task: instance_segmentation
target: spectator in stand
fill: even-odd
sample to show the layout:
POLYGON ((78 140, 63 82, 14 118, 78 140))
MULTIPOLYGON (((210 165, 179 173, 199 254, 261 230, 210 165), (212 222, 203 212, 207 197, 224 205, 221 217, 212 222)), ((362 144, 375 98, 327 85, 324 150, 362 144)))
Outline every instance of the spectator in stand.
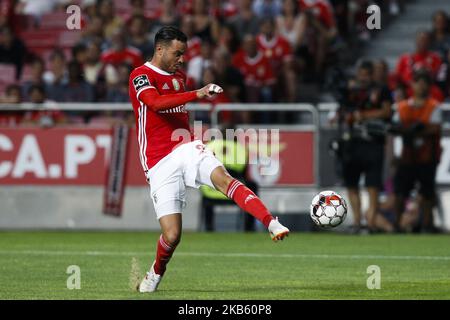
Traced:
POLYGON ((95 0, 83 0, 81 4, 82 14, 83 14, 82 21, 82 26, 84 27, 91 22, 94 17, 98 15, 97 8, 97 1, 95 0))
POLYGON ((277 79, 277 83, 274 96, 274 100, 281 102, 295 102, 296 98, 296 91, 297 78, 293 61, 293 57, 291 47, 288 41, 283 37, 277 34, 276 33, 275 19, 267 18, 262 21, 260 29, 260 33, 257 37, 258 48, 271 63, 273 72, 277 79))
POLYGON ((36 108, 40 105, 46 105, 45 110, 34 109, 36 110, 26 112, 23 117, 22 122, 24 124, 36 124, 42 127, 51 127, 57 125, 66 123, 67 121, 65 114, 55 108, 54 102, 47 100, 44 87, 39 85, 32 85, 28 94, 30 97, 30 102, 36 104, 36 108))
MULTIPOLYGON (((350 24, 350 18, 349 20, 350 12, 350 6, 353 6, 352 1, 348 0, 343 1, 341 0, 330 0, 331 5, 332 4, 334 15, 336 22, 336 26, 338 34, 347 40, 351 35, 354 35, 350 33, 354 25, 350 24)), ((365 8, 367 9, 367 5, 365 8)))
POLYGON ((63 85, 67 83, 68 79, 67 71, 66 58, 64 53, 61 49, 57 48, 51 53, 50 58, 50 69, 44 72, 43 76, 46 87, 47 95, 50 100, 56 100, 55 97, 61 92, 63 85))
POLYGON ((20 79, 23 66, 26 56, 27 51, 25 46, 23 42, 18 38, 14 35, 9 27, 4 27, 0 29, 0 63, 13 64, 16 69, 15 79, 18 80, 20 79))
POLYGON ((106 64, 110 64, 114 66, 118 66, 119 64, 126 63, 131 64, 135 68, 136 68, 144 63, 141 52, 137 49, 131 46, 127 46, 126 35, 123 29, 118 29, 111 35, 111 48, 108 50, 103 52, 101 56, 102 62, 106 64))
POLYGON ((235 1, 225 0, 226 1, 220 0, 210 0, 209 3, 210 3, 210 7, 209 12, 210 14, 221 22, 221 25, 225 20, 229 19, 234 16, 238 13, 238 8, 234 2, 235 1))
POLYGON ((299 41, 300 33, 302 29, 300 16, 298 2, 297 0, 283 0, 281 14, 276 17, 277 31, 280 35, 284 37, 290 44, 293 51, 295 51, 299 46, 299 41))
POLYGON ((94 91, 91 85, 86 82, 83 75, 83 66, 76 61, 71 61, 68 65, 68 82, 62 86, 62 91, 55 95, 56 98, 55 101, 60 102, 94 102, 94 91))
MULTIPOLYGON (((129 0, 129 5, 130 3, 131 8, 129 16, 126 20, 126 24, 129 24, 131 19, 136 16, 139 16, 145 19, 145 20, 149 19, 149 20, 157 18, 157 16, 153 11, 149 12, 146 9, 146 1, 144 0, 129 0)), ((149 29, 147 29, 143 31, 145 32, 149 29)))
POLYGON ((232 65, 231 60, 231 54, 226 49, 222 48, 218 48, 214 51, 212 64, 217 82, 225 91, 232 102, 241 102, 245 101, 246 94, 245 93, 245 86, 242 75, 239 70, 232 65))
MULTIPOLYGON (((4 110, 0 109, 0 127, 16 127, 21 123, 23 115, 23 111, 13 110, 4 110)), ((14 84, 7 86, 4 96, 0 98, 0 103, 7 104, 17 104, 22 102, 21 95, 21 91, 18 85, 14 84)))
POLYGON ((430 71, 433 79, 435 79, 442 62, 438 54, 430 50, 430 34, 426 31, 419 31, 416 36, 416 48, 414 53, 406 53, 401 56, 398 61, 395 72, 398 84, 401 84, 407 87, 412 83, 413 74, 416 70, 425 68, 430 71))
POLYGON ((18 12, 16 12, 16 0, 4 0, 0 2, 0 28, 7 27, 11 28, 14 34, 18 34, 23 28, 29 27, 28 25, 23 23, 22 15, 18 12))
POLYGON ((124 26, 124 21, 116 14, 115 9, 114 2, 111 0, 98 0, 97 5, 97 11, 99 15, 103 21, 103 27, 104 35, 107 40, 111 40, 114 35, 116 31, 124 26))
POLYGON ((282 5, 280 0, 254 0, 252 8, 254 13, 261 19, 270 18, 274 18, 280 14, 282 5))
POLYGON ((431 96, 435 99, 442 102, 445 98, 443 93, 440 89, 434 82, 438 80, 438 74, 441 69, 442 61, 439 54, 430 50, 430 33, 426 31, 419 31, 416 36, 416 49, 414 53, 404 54, 399 58, 395 72, 395 76, 397 83, 397 85, 405 88, 407 98, 413 95, 412 80, 414 72, 421 70, 428 70, 433 80, 431 84, 430 91, 431 96))
POLYGON ((81 43, 77 43, 74 47, 73 46, 71 51, 72 55, 72 60, 76 61, 82 65, 83 67, 87 60, 87 47, 85 44, 81 43))
POLYGON ((313 57, 314 65, 314 75, 320 79, 323 73, 330 44, 334 41, 338 35, 332 7, 328 0, 300 0, 301 20, 301 26, 302 26, 299 37, 299 44, 305 46, 309 55, 313 57))
POLYGON ((195 28, 194 21, 192 15, 186 15, 182 17, 181 30, 188 38, 187 43, 187 48, 184 57, 184 61, 186 65, 193 58, 201 54, 201 42, 202 42, 200 38, 194 34, 195 28))
POLYGON ((190 60, 187 66, 187 74, 188 82, 193 82, 187 87, 198 88, 202 80, 203 70, 210 67, 212 63, 212 57, 213 53, 214 45, 210 40, 206 39, 202 41, 201 48, 201 54, 198 56, 190 60))
POLYGON ((207 39, 215 42, 215 43, 219 42, 220 36, 220 24, 217 18, 209 14, 209 4, 207 0, 193 0, 193 10, 192 14, 194 22, 194 26, 195 34, 203 40, 207 39))
POLYGON ((17 104, 22 102, 22 97, 20 85, 12 84, 6 87, 4 98, 3 96, 0 103, 11 104, 17 104))
POLYGON ((108 86, 106 98, 106 102, 118 103, 122 103, 129 102, 129 76, 133 68, 129 64, 123 63, 117 67, 118 78, 118 82, 114 85, 108 86))
POLYGON ((159 29, 165 26, 169 26, 180 27, 180 21, 181 17, 179 16, 178 11, 176 7, 176 0, 160 0, 159 12, 156 13, 156 18, 151 23, 149 29, 150 33, 150 37, 152 40, 159 29))
POLYGON ((98 42, 92 41, 94 42, 89 43, 87 49, 87 58, 86 62, 84 66, 84 73, 85 79, 90 85, 94 87, 95 95, 95 101, 104 101, 106 96, 107 86, 113 85, 118 81, 118 77, 116 69, 112 65, 108 64, 104 64, 101 60, 101 51, 100 46, 98 42))
POLYGON ((221 34, 220 41, 218 44, 218 48, 223 48, 232 54, 233 54, 239 49, 240 43, 239 37, 233 25, 229 23, 224 23, 221 28, 221 34))
POLYGON ((430 50, 435 52, 440 55, 441 59, 445 60, 447 51, 450 49, 450 25, 448 16, 446 12, 442 10, 440 10, 433 14, 433 25, 432 29, 430 33, 430 50))
POLYGON ((421 226, 423 232, 433 232, 437 231, 434 225, 432 209, 436 203, 436 192, 435 179, 437 166, 442 152, 440 143, 441 133, 442 112, 439 106, 439 102, 430 96, 430 87, 432 80, 429 70, 422 70, 414 73, 413 83, 412 85, 414 92, 412 97, 397 104, 393 120, 397 127, 396 131, 402 138, 402 150, 394 180, 394 188, 396 196, 396 228, 400 231, 401 216, 405 207, 405 201, 418 182, 420 186, 418 191, 421 196, 421 207, 423 215, 421 226))
POLYGON ((386 61, 382 59, 377 60, 373 61, 373 78, 374 82, 378 84, 378 85, 387 86, 390 90, 395 89, 388 84, 390 84, 389 79, 389 73, 388 66, 386 61))
POLYGON ((43 59, 37 56, 32 60, 31 65, 31 78, 28 80, 22 83, 22 97, 23 95, 25 101, 30 101, 30 99, 28 95, 29 89, 30 89, 32 85, 38 85, 45 86, 44 79, 45 63, 43 59))
POLYGON ((103 25, 103 18, 97 15, 92 17, 92 18, 86 26, 82 31, 82 36, 80 41, 86 45, 87 45, 91 42, 96 42, 100 43, 102 50, 106 48, 107 46, 107 42, 105 39, 103 25))
POLYGON ((256 35, 259 31, 260 19, 254 14, 252 6, 253 0, 243 0, 238 2, 240 6, 238 13, 227 21, 233 25, 236 32, 240 37, 241 42, 243 35, 248 34, 256 35))
POLYGON ((241 49, 233 56, 233 65, 240 70, 244 78, 246 89, 246 102, 273 102, 273 90, 276 80, 270 62, 258 48, 255 36, 248 34, 244 38, 241 49))
POLYGON ((149 38, 149 36, 146 32, 147 28, 147 22, 146 18, 141 15, 135 15, 130 18, 128 25, 128 35, 129 33, 128 45, 136 48, 140 51, 144 61, 150 60, 148 59, 152 57, 154 51, 153 40, 149 38))

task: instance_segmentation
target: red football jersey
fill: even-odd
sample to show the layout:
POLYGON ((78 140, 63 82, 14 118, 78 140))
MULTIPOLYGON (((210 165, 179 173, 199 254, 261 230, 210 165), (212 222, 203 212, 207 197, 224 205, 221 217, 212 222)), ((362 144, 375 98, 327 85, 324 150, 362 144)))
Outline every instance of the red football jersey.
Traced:
POLYGON ((200 55, 201 53, 201 40, 199 37, 195 36, 193 37, 187 41, 187 49, 184 55, 184 61, 185 65, 193 58, 200 55))
POLYGON ((261 34, 257 36, 257 44, 260 50, 264 53, 265 57, 269 60, 274 68, 274 71, 277 71, 280 67, 282 61, 288 60, 292 58, 292 52, 291 47, 288 41, 284 37, 278 36, 273 37, 269 42, 264 35, 261 34))
POLYGON ((133 108, 136 120, 136 129, 139 147, 140 160, 144 170, 146 172, 160 160, 168 154, 179 144, 186 141, 189 138, 192 142, 193 136, 190 132, 189 117, 184 105, 182 105, 166 110, 158 111, 154 111, 139 100, 139 95, 146 90, 156 90, 160 95, 173 94, 185 92, 185 86, 186 76, 183 72, 179 71, 173 74, 166 72, 147 62, 145 64, 133 70, 130 75, 129 84, 129 93, 133 108), (177 128, 190 136, 172 135, 177 128))
POLYGON ((431 51, 422 54, 416 53, 409 54, 405 54, 401 56, 396 67, 396 74, 398 78, 401 82, 405 84, 409 84, 412 80, 414 71, 424 68, 429 70, 434 77, 436 76, 442 62, 439 55, 431 51))
POLYGON ((325 27, 330 28, 334 27, 336 24, 334 17, 334 12, 332 6, 328 0, 298 0, 299 6, 302 11, 311 10, 314 16, 319 19, 325 27))
POLYGON ((128 47, 120 51, 108 50, 104 52, 101 56, 102 62, 116 66, 122 63, 129 63, 135 68, 142 64, 143 62, 142 56, 141 52, 137 49, 133 47, 128 47))
POLYGON ((273 74, 272 67, 269 60, 259 51, 255 57, 251 58, 247 56, 243 50, 239 50, 233 58, 233 65, 238 68, 244 77, 244 81, 246 85, 258 87, 263 86, 271 85, 275 83, 276 79, 273 74))

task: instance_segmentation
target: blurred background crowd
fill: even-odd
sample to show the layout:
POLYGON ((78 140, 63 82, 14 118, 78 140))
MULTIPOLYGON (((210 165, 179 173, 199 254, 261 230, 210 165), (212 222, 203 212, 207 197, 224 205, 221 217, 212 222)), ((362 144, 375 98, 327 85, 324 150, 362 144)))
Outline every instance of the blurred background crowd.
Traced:
MULTIPOLYGON (((54 101, 59 102, 128 102, 128 73, 153 55, 153 36, 162 25, 173 25, 180 27, 189 37, 185 68, 188 76, 188 89, 195 89, 211 81, 225 87, 225 92, 207 103, 236 102, 314 102, 326 99, 327 92, 334 93, 339 82, 335 81, 336 74, 353 66, 359 57, 360 49, 377 33, 366 29, 367 5, 377 4, 381 7, 383 27, 402 12, 405 0, 374 1, 364 0, 177 0, 125 0, 121 1, 103 0, 0 0, 0 94, 2 102, 9 103, 54 101), (66 23, 69 15, 65 10, 74 3, 81 8, 81 30, 68 30, 66 23)), ((449 37, 447 13, 441 12, 430 18, 430 28, 421 35, 417 48, 427 54, 419 61, 432 70, 436 80, 435 94, 443 101, 449 94, 448 49, 449 37)), ((388 85, 393 95, 399 96, 398 87, 405 91, 411 78, 410 69, 414 67, 407 56, 400 58, 396 69, 390 71, 385 61, 375 61, 375 79, 388 85)), ((72 113, 58 115, 58 121, 89 122, 99 115, 90 113, 79 115, 72 113)), ((1 120, 3 124, 20 121, 14 118, 1 120)), ((247 122, 252 119, 243 117, 239 121, 247 122)))

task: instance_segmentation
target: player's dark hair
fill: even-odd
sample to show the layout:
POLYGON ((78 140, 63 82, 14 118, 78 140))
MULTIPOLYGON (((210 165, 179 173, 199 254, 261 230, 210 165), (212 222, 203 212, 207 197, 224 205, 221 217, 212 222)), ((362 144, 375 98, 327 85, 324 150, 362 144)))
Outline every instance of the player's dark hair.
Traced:
POLYGON ((180 30, 174 27, 170 26, 167 26, 162 28, 156 33, 154 42, 155 46, 160 43, 161 43, 165 45, 171 44, 172 40, 177 40, 186 43, 187 41, 187 36, 180 30))

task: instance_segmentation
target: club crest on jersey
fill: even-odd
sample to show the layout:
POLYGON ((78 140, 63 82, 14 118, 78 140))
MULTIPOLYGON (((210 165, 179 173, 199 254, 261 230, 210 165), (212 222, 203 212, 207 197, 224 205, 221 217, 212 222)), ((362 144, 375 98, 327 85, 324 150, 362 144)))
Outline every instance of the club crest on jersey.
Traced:
POLYGON ((177 79, 172 79, 172 82, 175 90, 178 91, 180 90, 180 85, 177 79))
POLYGON ((147 86, 150 86, 150 83, 148 79, 147 75, 139 75, 133 79, 133 84, 136 91, 138 91, 143 88, 147 86))

